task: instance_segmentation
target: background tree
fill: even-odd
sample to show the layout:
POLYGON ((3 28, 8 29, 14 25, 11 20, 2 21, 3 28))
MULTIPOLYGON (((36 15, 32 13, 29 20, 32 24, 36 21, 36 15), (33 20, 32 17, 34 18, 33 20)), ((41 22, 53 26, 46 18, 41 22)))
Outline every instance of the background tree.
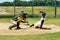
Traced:
POLYGON ((14 0, 14 2, 13 3, 17 6, 21 5, 21 4, 20 0, 14 0))

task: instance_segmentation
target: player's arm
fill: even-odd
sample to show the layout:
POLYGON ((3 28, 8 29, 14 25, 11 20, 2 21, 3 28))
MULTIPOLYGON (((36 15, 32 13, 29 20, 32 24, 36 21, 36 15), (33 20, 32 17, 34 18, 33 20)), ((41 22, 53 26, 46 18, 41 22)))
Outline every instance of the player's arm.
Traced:
POLYGON ((23 17, 22 19, 22 16, 20 16, 16 19, 18 19, 17 23, 19 21, 22 21, 23 17))

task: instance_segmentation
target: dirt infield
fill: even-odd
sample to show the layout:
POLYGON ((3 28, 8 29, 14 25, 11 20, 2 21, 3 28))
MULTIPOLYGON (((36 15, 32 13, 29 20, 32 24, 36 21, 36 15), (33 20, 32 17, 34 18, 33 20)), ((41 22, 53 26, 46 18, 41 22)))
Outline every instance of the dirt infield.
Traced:
POLYGON ((60 27, 55 25, 44 25, 42 26, 45 28, 41 29, 29 28, 29 26, 23 25, 20 26, 24 29, 14 30, 9 30, 8 28, 10 24, 11 23, 0 23, 0 35, 31 35, 40 34, 44 34, 51 33, 60 32, 60 27), (49 29, 50 28, 52 29, 49 29))

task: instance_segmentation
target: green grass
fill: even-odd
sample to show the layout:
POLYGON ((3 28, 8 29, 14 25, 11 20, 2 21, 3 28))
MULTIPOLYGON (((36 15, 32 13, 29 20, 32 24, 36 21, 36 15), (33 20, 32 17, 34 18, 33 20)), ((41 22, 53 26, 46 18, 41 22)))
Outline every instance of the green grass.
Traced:
MULTIPOLYGON (((43 24, 55 25, 56 25, 60 26, 60 18, 46 18, 45 23, 43 24)), ((29 18, 30 23, 34 23, 40 20, 40 18, 29 18)))
MULTIPOLYGON (((51 25, 52 24, 60 26, 60 18, 46 18, 45 23, 43 24, 47 24, 51 25)), ((12 18, 0 18, 0 22, 6 23, 5 22, 9 23, 12 18)), ((32 24, 40 20, 40 18, 30 18, 28 19, 30 24, 31 22, 32 24)))
POLYGON ((40 35, 42 34, 38 35, 17 35, 19 36, 13 35, 7 35, 3 36, 5 35, 0 35, 0 40, 60 40, 60 32, 57 33, 45 34, 40 35))
POLYGON ((46 18, 45 24, 47 24, 54 25, 52 24, 60 26, 60 18, 46 18))
POLYGON ((9 23, 10 22, 12 18, 0 18, 0 22, 6 23, 5 22, 9 23))

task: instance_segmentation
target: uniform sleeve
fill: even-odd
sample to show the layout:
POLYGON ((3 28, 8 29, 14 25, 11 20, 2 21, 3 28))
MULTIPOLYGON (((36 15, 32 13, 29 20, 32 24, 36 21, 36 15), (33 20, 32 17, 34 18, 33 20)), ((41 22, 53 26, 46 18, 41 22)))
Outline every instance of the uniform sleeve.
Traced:
POLYGON ((18 19, 17 20, 18 16, 16 16, 11 19, 17 21, 18 19))

